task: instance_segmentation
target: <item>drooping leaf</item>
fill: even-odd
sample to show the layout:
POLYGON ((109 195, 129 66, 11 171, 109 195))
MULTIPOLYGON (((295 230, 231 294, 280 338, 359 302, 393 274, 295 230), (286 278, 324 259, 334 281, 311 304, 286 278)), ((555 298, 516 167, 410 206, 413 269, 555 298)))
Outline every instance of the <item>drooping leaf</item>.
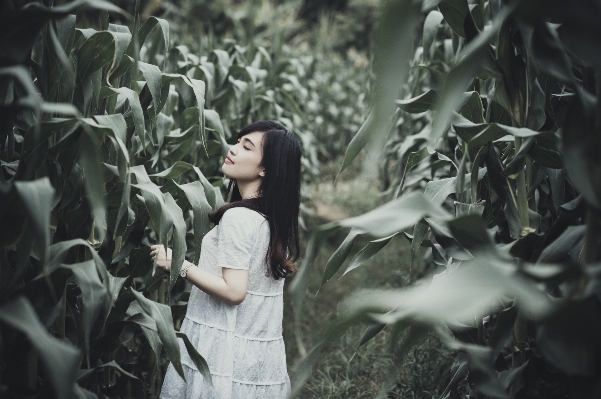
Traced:
POLYGON ((166 192, 161 225, 168 224, 173 226, 173 249, 170 273, 170 281, 169 288, 172 289, 176 281, 179 276, 179 272, 185 259, 186 249, 186 242, 185 238, 186 234, 186 225, 184 220, 182 211, 169 193, 166 192))
POLYGON ((176 335, 183 340, 189 355, 197 369, 201 374, 206 381, 208 381, 211 386, 213 386, 212 377, 210 372, 209 367, 205 359, 201 356, 185 334, 177 331, 176 335))
POLYGON ((401 181, 395 193, 396 198, 402 191, 407 174, 416 166, 426 159, 431 155, 432 155, 436 152, 427 147, 420 149, 422 150, 411 152, 408 157, 406 164, 401 177, 401 181))
POLYGON ((392 234, 394 235, 371 241, 360 250, 353 258, 347 267, 343 274, 344 275, 357 268, 361 266, 383 248, 387 244, 388 244, 393 237, 399 233, 392 234))
POLYGON ((136 92, 130 89, 125 87, 109 89, 128 100, 132 112, 134 124, 134 130, 137 135, 141 141, 143 146, 145 145, 145 139, 144 116, 142 108, 140 103, 139 96, 136 92))
POLYGON ((206 198, 206 196, 203 185, 198 181, 182 185, 175 183, 171 186, 166 185, 162 188, 170 191, 174 196, 177 191, 181 192, 181 196, 185 198, 192 209, 194 218, 193 223, 195 248, 192 263, 198 264, 200 257, 200 252, 202 240, 210 228, 208 216, 212 209, 206 198), (171 187, 175 188, 172 192, 171 187))
POLYGON ((464 23, 466 18, 470 11, 466 0, 442 0, 438 5, 440 11, 444 17, 445 22, 460 36, 465 37, 464 23))
POLYGON ((410 193, 387 203, 373 210, 362 215, 347 219, 338 222, 334 222, 324 225, 324 230, 331 226, 355 227, 375 237, 385 237, 403 230, 412 226, 424 217, 432 217, 442 219, 448 218, 449 214, 426 197, 421 193, 410 193))
POLYGON ((560 262, 567 256, 568 252, 572 250, 577 242, 583 238, 587 226, 570 226, 555 240, 544 249, 539 256, 538 261, 539 263, 560 262))
POLYGON ((28 300, 20 296, 0 306, 0 321, 27 336, 31 343, 37 350, 52 387, 58 397, 69 397, 74 387, 76 373, 79 367, 81 356, 79 350, 68 344, 53 338, 39 320, 33 307, 28 300))
POLYGON ((409 113, 419 113, 427 111, 432 110, 437 102, 439 97, 437 92, 431 89, 424 93, 416 97, 404 100, 396 100, 395 103, 403 110, 409 113))
MULTIPOLYGON (((169 23, 164 19, 151 16, 144 23, 140 28, 137 34, 138 43, 141 48, 147 37, 158 24, 160 26, 163 36, 163 40, 166 53, 169 47, 170 38, 169 23)), ((130 45, 130 47, 128 50, 128 54, 133 54, 133 45, 130 45)))
POLYGON ((35 236, 41 251, 42 259, 45 260, 50 242, 50 213, 53 201, 53 196, 55 191, 47 177, 28 182, 15 182, 14 185, 16 191, 19 196, 20 201, 26 210, 29 220, 29 225, 33 230, 33 235, 35 236))
POLYGON ((567 111, 562 132, 563 141, 562 154, 565 161, 566 172, 572 183, 589 203, 597 208, 601 208, 601 186, 589 183, 599 181, 601 170, 599 158, 596 153, 598 146, 599 140, 594 123, 595 117, 595 107, 596 101, 590 95, 583 93, 570 103, 567 111))
POLYGON ((164 346, 168 356, 175 369, 181 377, 185 380, 185 378, 181 362, 181 358, 176 333, 173 327, 173 322, 171 312, 169 306, 152 301, 146 298, 140 293, 132 289, 130 290, 138 302, 143 311, 155 320, 157 327, 158 333, 164 346))
POLYGON ((83 308, 82 315, 82 319, 85 353, 89 353, 89 345, 90 335, 93 325, 106 303, 110 303, 107 299, 108 294, 105 287, 101 281, 96 270, 96 265, 94 260, 89 260, 84 262, 75 264, 62 264, 61 267, 71 270, 80 289, 81 287, 83 308))
POLYGON ((188 170, 193 169, 193 165, 183 161, 177 161, 177 162, 162 172, 157 173, 149 175, 149 177, 157 177, 170 179, 174 179, 180 176, 188 170))
POLYGON ((326 264, 320 287, 320 290, 326 282, 330 280, 333 275, 339 270, 343 263, 349 255, 357 236, 361 234, 361 231, 356 229, 351 229, 349 233, 345 239, 330 258, 326 264))
POLYGON ((443 20, 443 14, 436 10, 430 11, 425 20, 423 30, 423 49, 424 55, 428 55, 433 44, 440 25, 443 20))
POLYGON ((137 64, 139 69, 142 73, 146 82, 146 84, 152 96, 153 105, 155 110, 158 110, 159 108, 161 96, 162 78, 161 70, 155 65, 150 64, 139 61, 137 64))

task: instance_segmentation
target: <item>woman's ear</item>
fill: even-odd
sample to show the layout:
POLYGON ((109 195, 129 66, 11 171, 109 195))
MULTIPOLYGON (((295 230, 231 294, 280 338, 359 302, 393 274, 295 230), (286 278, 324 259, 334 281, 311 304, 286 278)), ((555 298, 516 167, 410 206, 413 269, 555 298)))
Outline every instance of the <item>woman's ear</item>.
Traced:
POLYGON ((261 177, 265 177, 265 170, 263 167, 262 169, 259 173, 260 178, 261 177))

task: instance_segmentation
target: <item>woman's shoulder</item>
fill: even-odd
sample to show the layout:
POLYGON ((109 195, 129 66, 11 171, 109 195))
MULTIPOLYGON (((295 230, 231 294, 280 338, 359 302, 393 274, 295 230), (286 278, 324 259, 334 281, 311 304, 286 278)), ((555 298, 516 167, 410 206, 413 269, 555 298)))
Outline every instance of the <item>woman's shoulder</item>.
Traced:
POLYGON ((219 224, 230 225, 235 225, 251 227, 252 226, 258 227, 264 222, 266 222, 266 219, 264 215, 258 212, 248 208, 244 207, 234 207, 225 211, 219 224))

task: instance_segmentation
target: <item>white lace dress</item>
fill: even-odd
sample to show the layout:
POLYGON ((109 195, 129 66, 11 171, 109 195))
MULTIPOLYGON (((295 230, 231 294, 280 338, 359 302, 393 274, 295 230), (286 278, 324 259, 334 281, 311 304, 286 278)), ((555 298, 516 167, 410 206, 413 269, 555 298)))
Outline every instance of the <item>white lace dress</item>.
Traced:
POLYGON ((269 242, 270 232, 268 222, 261 214, 244 207, 237 207, 226 211, 218 225, 203 238, 199 267, 221 276, 222 267, 249 270, 248 293, 240 305, 231 305, 207 294, 194 286, 189 299, 187 312, 180 331, 184 332, 209 365, 214 388, 203 378, 188 355, 182 340, 178 339, 186 381, 179 376, 173 367, 169 365, 160 395, 161 399, 251 399, 255 398, 284 399, 290 394, 290 383, 286 367, 285 347, 282 336, 283 294, 284 279, 277 280, 266 275, 267 269, 265 258, 269 242))

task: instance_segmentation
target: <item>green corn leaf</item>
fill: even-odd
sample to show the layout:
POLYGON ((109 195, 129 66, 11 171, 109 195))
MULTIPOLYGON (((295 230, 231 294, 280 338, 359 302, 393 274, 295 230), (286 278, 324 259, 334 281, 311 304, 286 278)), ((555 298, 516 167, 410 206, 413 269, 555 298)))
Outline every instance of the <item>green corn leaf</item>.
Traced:
POLYGON ((455 183, 456 179, 454 176, 450 178, 440 179, 431 181, 427 183, 424 194, 429 199, 434 203, 441 205, 448 196, 456 191, 455 183))
MULTIPOLYGON (((46 259, 50 242, 50 232, 48 227, 50 224, 50 213, 53 203, 53 198, 55 191, 47 177, 28 182, 24 182, 18 181, 14 183, 14 188, 27 215, 29 220, 29 228, 33 230, 33 234, 36 238, 40 251, 42 262, 46 259)), ((45 267, 46 272, 48 272, 47 268, 45 267)))
POLYGON ((104 308, 106 303, 111 303, 107 299, 107 292, 106 288, 101 281, 96 270, 96 263, 93 259, 82 263, 70 264, 62 264, 61 267, 70 270, 73 274, 78 285, 81 289, 83 306, 82 319, 84 342, 85 353, 89 354, 90 333, 94 323, 104 308))
POLYGON ((167 237, 171 226, 162 225, 162 217, 164 206, 164 197, 158 186, 151 182, 143 166, 141 164, 130 169, 136 178, 137 183, 131 186, 142 190, 142 196, 150 217, 151 226, 159 235, 159 243, 163 244, 167 244, 167 237))
POLYGON ((161 96, 162 84, 162 74, 160 69, 155 65, 149 64, 139 61, 137 62, 138 68, 142 73, 146 82, 148 88, 152 96, 153 104, 155 110, 159 110, 161 96))
POLYGON ((108 282, 108 295, 110 296, 110 300, 104 302, 104 312, 105 322, 110 313, 111 308, 118 298, 121 291, 128 279, 127 277, 115 277, 107 272, 106 275, 108 282))
POLYGON ((224 50, 220 49, 216 49, 211 52, 211 56, 215 57, 216 61, 215 64, 217 65, 218 77, 219 78, 218 87, 224 84, 228 76, 229 70, 233 63, 228 52, 224 50))
POLYGON ((81 358, 80 352, 73 346, 52 337, 47 331, 38 318, 36 312, 30 302, 22 296, 20 296, 0 306, 0 322, 24 334, 39 353, 40 359, 49 378, 49 382, 57 397, 70 397, 74 387, 75 379, 81 358))
MULTIPOLYGON (((133 320, 132 321, 140 325, 142 331, 146 338, 148 343, 152 350, 156 359, 160 359, 163 344, 159 335, 156 321, 145 313, 137 301, 134 301, 130 303, 129 307, 126 312, 130 319, 136 316, 143 315, 151 319, 152 323, 149 327, 145 325, 137 323, 137 321, 133 320)), ((148 322, 143 323, 148 325, 148 322)), ((157 366, 158 369, 158 363, 157 366)))
POLYGON ((411 241, 411 261, 410 268, 413 269, 413 267, 416 263, 418 257, 419 251, 429 230, 429 225, 423 221, 419 221, 414 227, 413 233, 413 237, 411 241))
POLYGON ((437 92, 431 89, 426 92, 416 97, 404 100, 396 100, 395 102, 400 108, 406 112, 411 113, 420 113, 432 110, 437 102, 439 97, 437 92))
POLYGON ((447 226, 428 218, 424 219, 430 227, 430 230, 436 241, 448 256, 454 259, 462 261, 468 260, 473 258, 472 254, 455 239, 447 226))
POLYGON ((528 155, 535 161, 541 165, 551 169, 559 170, 564 168, 564 163, 559 152, 542 146, 537 143, 530 151, 528 155))
POLYGON ((445 22, 460 36, 466 37, 464 26, 465 20, 470 11, 466 0, 442 0, 438 5, 440 11, 444 17, 445 22))
POLYGON ((583 196, 588 203, 597 208, 601 209, 601 185, 590 183, 599 181, 599 172, 601 168, 599 158, 592 149, 598 149, 599 141, 595 126, 596 101, 588 95, 583 94, 572 101, 567 111, 564 124, 561 131, 563 140, 562 153, 567 174, 573 185, 583 196))
POLYGON ((469 97, 465 104, 460 108, 460 114, 466 118, 470 121, 477 124, 485 122, 483 115, 484 111, 481 99, 479 93, 475 91, 471 92, 465 93, 465 95, 469 95, 469 97))
POLYGON ((372 257, 377 253, 387 244, 388 244, 393 237, 399 233, 395 233, 395 234, 379 239, 371 241, 360 250, 353 258, 344 272, 343 276, 355 269, 361 266, 372 257))
POLYGON ((430 54, 430 50, 435 39, 440 25, 443 20, 443 14, 436 10, 433 10, 428 13, 424 23, 422 40, 424 57, 428 56, 430 54))
POLYGON ((207 103, 210 107, 210 102, 213 98, 215 94, 215 69, 214 64, 207 62, 197 66, 197 70, 201 72, 204 76, 204 80, 207 86, 207 103))
POLYGON ((176 335, 183 340, 189 355, 197 369, 201 374, 206 381, 208 381, 211 386, 213 386, 212 377, 210 372, 209 367, 205 359, 201 356, 193 345, 190 341, 186 334, 177 331, 176 335))
MULTIPOLYGON (((173 118, 170 117, 162 113, 158 113, 156 120, 156 142, 160 150, 163 145, 164 139, 169 133, 170 129, 174 122, 173 118)), ((154 158, 157 160, 158 162, 158 158, 154 158)), ((161 152, 159 150, 157 153, 161 152)), ((153 163, 153 168, 155 165, 153 163)))
POLYGON ((211 206, 214 210, 223 205, 223 198, 221 198, 220 191, 211 185, 211 184, 200 170, 198 167, 194 166, 193 169, 197 175, 204 188, 207 200, 211 206))
POLYGON ((385 324, 373 324, 369 326, 368 326, 362 337, 358 346, 359 347, 363 346, 364 345, 377 335, 379 332, 383 330, 386 326, 385 324))
POLYGON ((535 137, 527 137, 523 142, 519 150, 515 155, 513 159, 508 163, 503 171, 503 174, 511 178, 515 178, 524 168, 524 161, 526 156, 534 146, 536 141, 535 137))
POLYGON ((186 225, 181 208, 177 204, 170 193, 166 193, 161 222, 161 226, 173 226, 173 249, 170 273, 170 283, 169 288, 172 289, 179 275, 179 273, 185 259, 186 249, 186 225))
POLYGON ((576 85, 574 77, 571 71, 572 67, 572 62, 569 57, 555 30, 554 30, 546 23, 539 23, 535 25, 531 37, 530 48, 536 60, 537 65, 541 68, 545 70, 554 77, 560 81, 572 87, 576 85))
POLYGON ((470 148, 486 145, 490 141, 494 141, 502 138, 505 136, 510 135, 517 137, 527 138, 547 134, 553 134, 545 131, 539 132, 526 128, 517 128, 495 123, 489 125, 483 130, 467 142, 470 148))
POLYGON ((94 72, 116 59, 117 55, 116 44, 117 40, 114 32, 102 31, 93 34, 86 40, 78 51, 77 60, 77 75, 80 82, 85 82, 94 72))
POLYGON ((351 229, 349 233, 345 239, 329 259, 326 265, 319 290, 318 291, 322 288, 325 283, 330 280, 333 276, 340 268, 348 256, 357 237, 357 236, 361 234, 361 231, 356 229, 351 229))
MULTIPOLYGON (((170 38, 169 23, 164 19, 158 18, 151 15, 144 23, 140 28, 138 32, 137 37, 140 48, 141 48, 145 41, 147 37, 158 24, 160 26, 163 36, 165 50, 167 53, 169 46, 170 38)), ((133 43, 131 43, 126 53, 133 56, 133 43)))
POLYGON ((340 176, 340 175, 350 164, 367 144, 369 141, 369 137, 370 131, 375 122, 374 121, 373 110, 368 116, 366 120, 361 127, 357 133, 353 138, 349 144, 346 150, 344 158, 336 179, 340 176))
MULTIPOLYGON (((130 89, 125 87, 119 88, 104 88, 101 90, 110 90, 116 93, 120 96, 127 100, 132 111, 134 124, 134 129, 135 133, 139 137, 144 147, 145 143, 144 141, 145 137, 144 116, 140 102, 138 93, 130 89)), ((125 144, 128 141, 124 140, 125 144)))
POLYGON ((132 36, 127 26, 117 25, 113 24, 109 24, 108 29, 112 33, 115 40, 115 54, 112 60, 106 76, 106 82, 110 85, 109 81, 112 76, 113 71, 115 71, 119 68, 121 64, 121 60, 124 55, 127 48, 131 42, 132 36))
POLYGON ((309 282, 310 273, 314 266, 317 255, 325 240, 333 234, 337 230, 333 227, 328 228, 319 228, 311 237, 307 245, 306 253, 299 270, 289 286, 289 292, 291 293, 292 301, 294 308, 294 313, 297 323, 300 321, 300 315, 302 311, 302 305, 309 282))
POLYGON ((332 226, 349 227, 354 227, 362 230, 366 233, 376 237, 385 237, 403 230, 412 226, 424 217, 432 217, 440 219, 445 219, 449 217, 448 213, 425 195, 424 194, 415 192, 400 197, 362 215, 336 222, 329 223, 323 227, 328 228, 332 226))
POLYGON ((182 161, 177 161, 176 163, 162 172, 157 173, 149 175, 149 177, 157 177, 169 179, 174 179, 180 176, 189 170, 194 168, 194 166, 186 162, 182 161))
POLYGON ((488 44, 495 36, 500 29, 505 19, 512 10, 511 6, 503 8, 492 21, 492 25, 468 44, 463 52, 458 58, 462 60, 449 72, 437 106, 437 112, 432 123, 432 129, 430 133, 430 143, 435 144, 438 139, 444 134, 447 129, 448 124, 453 115, 454 110, 458 109, 462 102, 461 94, 476 74, 482 64, 482 59, 487 56, 489 49, 488 44))
POLYGON ((155 320, 159 336, 170 360, 178 374, 185 380, 185 378, 181 362, 180 350, 175 331, 173 327, 173 323, 170 306, 157 303, 146 298, 140 293, 132 289, 131 291, 143 311, 155 320))
MULTIPOLYGON (((59 40, 57 31, 56 32, 53 24, 49 24, 47 30, 49 34, 51 48, 60 63, 60 69, 61 77, 64 75, 69 82, 71 87, 75 84, 75 71, 72 63, 65 52, 64 46, 59 40)), ((67 19, 56 23, 62 27, 66 25, 72 30, 75 27, 69 23, 74 21, 67 19)), ((58 79, 53 83, 59 84, 62 79, 58 79)), ((59 30, 57 26, 56 30, 59 30)), ((47 82, 51 84, 53 82, 47 82)))
POLYGON ((180 185, 172 181, 163 186, 162 190, 170 192, 174 197, 178 197, 178 199, 182 197, 186 199, 193 212, 194 246, 194 255, 191 263, 198 264, 200 257, 200 253, 202 240, 210 228, 208 216, 212 209, 206 198, 204 188, 201 182, 197 181, 191 183, 180 185))
POLYGON ((82 121, 86 123, 83 125, 84 129, 96 143, 102 142, 104 135, 108 136, 113 143, 115 149, 118 154, 118 168, 121 181, 125 181, 129 162, 129 154, 125 144, 127 133, 126 134, 127 126, 125 120, 121 114, 115 114, 113 115, 96 115, 94 119, 88 118, 83 118, 82 121))
POLYGON ((561 262, 566 258, 569 251, 573 250, 579 240, 580 240, 584 237, 586 226, 569 226, 563 233, 543 250, 539 256, 538 263, 542 263, 561 262))
POLYGON ((204 110, 205 121, 207 129, 218 133, 218 136, 221 143, 222 151, 222 156, 226 157, 229 150, 229 145, 226 141, 224 128, 219 115, 216 111, 212 110, 204 110))
MULTIPOLYGON (((190 78, 184 75, 176 74, 162 74, 162 87, 168 86, 173 80, 179 80, 190 87, 194 93, 199 111, 198 118, 198 124, 200 127, 199 133, 202 143, 205 144, 206 140, 204 117, 205 91, 205 84, 203 81, 190 78)), ((159 112, 164 105, 164 101, 157 110, 159 112)))
MULTIPOLYGON (((144 313, 141 313, 141 309, 139 313, 135 313, 130 316, 126 318, 126 321, 135 323, 140 326, 153 331, 157 331, 156 322, 149 316, 144 313)), ((129 309, 131 309, 133 304, 137 304, 137 302, 132 302, 129 309)))
POLYGON ((168 135, 164 137, 165 141, 165 144, 179 144, 190 141, 194 137, 194 133, 199 129, 198 125, 194 125, 182 132, 178 129, 171 131, 168 135))
POLYGON ((425 147, 420 150, 410 153, 407 159, 407 162, 403 171, 401 178, 401 180, 395 193, 395 198, 399 196, 402 191, 407 174, 416 166, 426 159, 432 155, 436 153, 436 152, 427 147, 425 147))

